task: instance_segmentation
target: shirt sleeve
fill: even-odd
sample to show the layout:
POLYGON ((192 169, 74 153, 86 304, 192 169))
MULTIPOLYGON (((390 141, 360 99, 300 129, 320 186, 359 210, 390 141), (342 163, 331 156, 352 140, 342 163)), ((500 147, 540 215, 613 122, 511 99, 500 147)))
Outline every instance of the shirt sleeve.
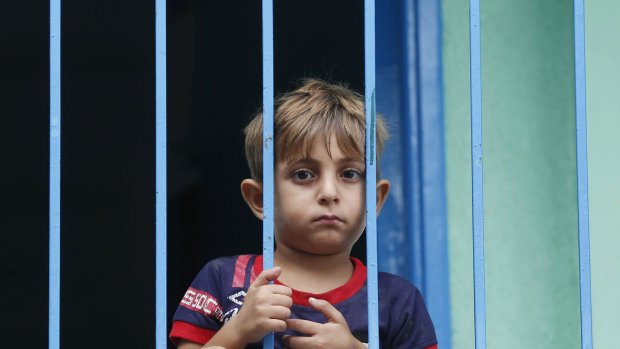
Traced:
POLYGON ((395 284, 393 290, 400 290, 392 295, 390 315, 391 323, 390 348, 427 349, 432 348, 437 349, 437 340, 433 324, 421 294, 417 288, 404 279, 399 279, 395 284))
POLYGON ((173 325, 170 334, 170 338, 176 345, 182 339, 201 344, 207 343, 222 326, 224 313, 221 304, 220 279, 222 272, 221 260, 215 260, 210 262, 201 270, 185 293, 181 300, 173 318, 173 325))

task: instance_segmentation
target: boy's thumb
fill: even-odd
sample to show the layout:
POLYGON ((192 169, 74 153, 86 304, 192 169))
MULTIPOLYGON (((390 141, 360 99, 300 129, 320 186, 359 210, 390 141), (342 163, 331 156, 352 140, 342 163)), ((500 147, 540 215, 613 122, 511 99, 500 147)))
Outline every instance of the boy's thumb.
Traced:
POLYGON ((271 269, 263 270, 252 284, 253 287, 258 287, 266 285, 275 280, 280 276, 281 272, 281 268, 277 266, 271 269))

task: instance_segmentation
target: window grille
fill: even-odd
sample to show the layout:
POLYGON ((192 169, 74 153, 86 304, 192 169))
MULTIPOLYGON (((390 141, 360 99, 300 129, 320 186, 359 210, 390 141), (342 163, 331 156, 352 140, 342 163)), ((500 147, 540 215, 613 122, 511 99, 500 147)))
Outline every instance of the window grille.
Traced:
POLYGON ((60 194, 60 177, 61 117, 61 53, 60 49, 61 31, 61 25, 60 0, 50 0, 50 165, 49 222, 49 313, 49 329, 48 335, 49 349, 59 349, 60 315, 60 194))
POLYGON ((576 138, 578 209, 578 221, 580 280, 581 341, 583 349, 589 349, 593 347, 592 332, 590 259, 589 209, 588 198, 588 176, 587 143, 586 87, 585 44, 585 25, 584 0, 574 0, 574 9, 575 90, 576 138))
POLYGON ((166 127, 167 103, 166 56, 167 52, 166 39, 166 0, 156 0, 155 10, 156 16, 155 20, 156 32, 155 44, 156 78, 156 193, 156 268, 155 272, 156 284, 156 307, 155 342, 158 349, 167 349, 167 250, 167 148, 166 127))
MULTIPOLYGON (((50 150, 49 233, 49 349, 60 348, 60 240, 61 112, 61 0, 50 0, 50 150)), ((480 0, 470 0, 470 24, 472 144, 472 201, 474 252, 475 328, 476 348, 486 348, 486 320, 484 275, 485 265, 484 259, 482 141, 482 116, 480 0)), ((584 0, 574 0, 575 77, 579 242, 580 283, 581 299, 581 334, 582 348, 592 348, 588 205, 588 182, 586 122, 585 51, 584 0)), ((156 235, 156 348, 167 348, 166 280, 166 54, 166 0, 156 0, 156 235)), ((375 0, 365 0, 364 22, 365 28, 365 96, 367 132, 366 138, 367 212, 368 286, 369 348, 378 348, 377 250, 375 196, 376 169, 374 140, 375 100, 375 0)), ((273 36, 273 0, 263 0, 263 62, 264 158, 265 209, 263 249, 265 268, 273 266, 273 36)), ((265 348, 273 347, 273 335, 265 340, 265 348)))
MULTIPOLYGON (((274 131, 274 78, 273 55, 273 0, 263 0, 262 5, 262 48, 263 82, 263 207, 264 211, 263 220, 263 269, 273 268, 274 242, 274 131)), ((265 337, 263 343, 265 349, 270 349, 274 347, 274 335, 270 334, 265 337)))
POLYGON ((474 268, 474 312, 476 349, 486 348, 486 318, 485 283, 484 236, 483 190, 482 114, 481 58, 480 0, 471 0, 470 5, 470 73, 471 123, 472 199, 473 260, 474 268))

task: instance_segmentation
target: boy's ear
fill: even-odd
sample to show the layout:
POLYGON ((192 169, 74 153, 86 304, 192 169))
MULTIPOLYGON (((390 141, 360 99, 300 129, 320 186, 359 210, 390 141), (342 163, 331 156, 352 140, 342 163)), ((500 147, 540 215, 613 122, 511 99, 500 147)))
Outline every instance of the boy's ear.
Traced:
POLYGON ((380 179, 382 180, 377 181, 376 192, 376 212, 378 216, 380 212, 380 211, 388 196, 390 188, 390 183, 389 181, 385 179, 380 179))
POLYGON ((247 204, 256 217, 261 220, 263 219, 263 195, 262 184, 257 181, 253 179, 244 179, 241 183, 241 192, 244 199, 247 204))

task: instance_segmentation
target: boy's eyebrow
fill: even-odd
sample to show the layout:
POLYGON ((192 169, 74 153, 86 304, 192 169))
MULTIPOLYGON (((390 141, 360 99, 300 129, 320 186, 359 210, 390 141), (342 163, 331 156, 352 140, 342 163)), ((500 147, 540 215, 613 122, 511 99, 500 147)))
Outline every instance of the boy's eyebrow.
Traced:
MULTIPOLYGON (((290 161, 285 161, 286 165, 291 166, 291 165, 308 164, 319 162, 318 160, 311 157, 304 157, 302 158, 294 159, 290 161)), ((344 157, 334 161, 341 163, 345 163, 354 162, 365 163, 364 159, 357 159, 348 157, 344 157)))

